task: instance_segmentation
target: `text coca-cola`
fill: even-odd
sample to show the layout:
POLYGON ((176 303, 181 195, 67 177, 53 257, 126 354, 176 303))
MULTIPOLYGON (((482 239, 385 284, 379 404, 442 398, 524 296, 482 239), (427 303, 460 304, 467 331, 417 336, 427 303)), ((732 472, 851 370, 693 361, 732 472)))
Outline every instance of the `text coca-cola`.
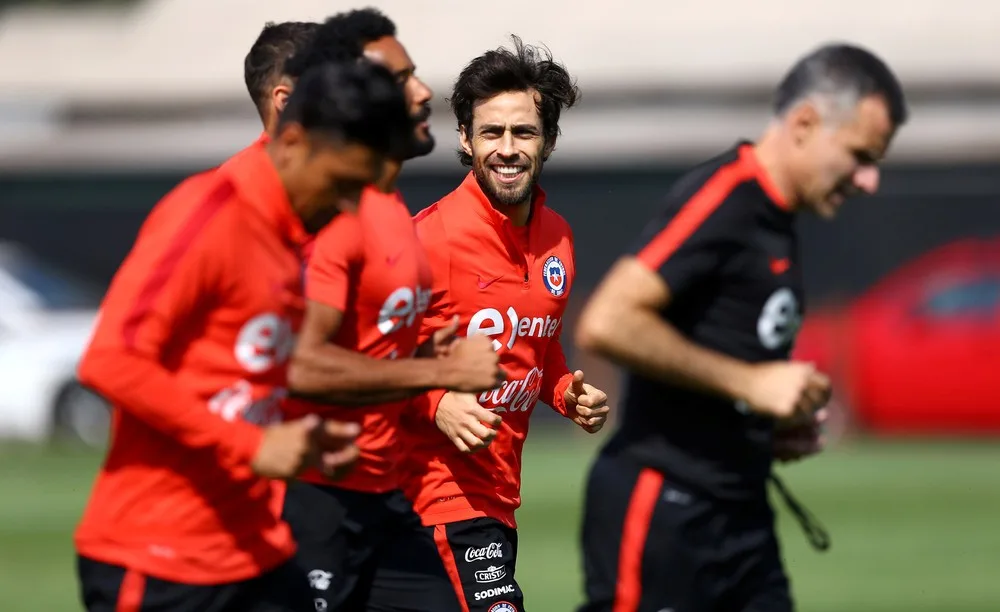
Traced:
POLYGON ((482 548, 468 547, 465 553, 465 562, 481 561, 491 559, 499 559, 502 555, 502 545, 496 542, 482 548))

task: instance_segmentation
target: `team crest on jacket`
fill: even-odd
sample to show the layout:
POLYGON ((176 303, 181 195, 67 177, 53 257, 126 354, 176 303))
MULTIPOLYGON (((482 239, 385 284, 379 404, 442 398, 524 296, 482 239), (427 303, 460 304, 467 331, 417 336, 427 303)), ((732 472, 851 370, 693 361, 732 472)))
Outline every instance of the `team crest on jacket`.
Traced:
POLYGON ((543 266, 543 281, 548 291, 553 295, 558 297, 564 294, 567 282, 566 275, 566 269, 562 261, 556 256, 550 256, 545 262, 543 266))
POLYGON ((489 608, 488 612, 519 612, 516 608, 511 602, 502 601, 495 604, 489 608))

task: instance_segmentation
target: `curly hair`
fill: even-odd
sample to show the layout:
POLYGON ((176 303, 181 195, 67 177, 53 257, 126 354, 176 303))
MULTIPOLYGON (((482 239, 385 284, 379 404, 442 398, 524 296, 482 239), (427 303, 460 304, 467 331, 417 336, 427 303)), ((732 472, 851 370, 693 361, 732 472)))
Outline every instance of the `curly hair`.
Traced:
POLYGON ((285 74, 296 79, 308 70, 320 64, 332 62, 338 63, 358 60, 363 57, 365 45, 381 38, 389 36, 396 36, 396 28, 394 23, 377 9, 365 8, 337 14, 327 20, 319 26, 312 39, 312 43, 295 54, 285 65, 285 74))
MULTIPOLYGON (((543 133, 546 142, 553 142, 560 133, 558 122, 562 111, 575 105, 580 98, 580 92, 574 80, 564 66, 556 62, 547 48, 524 44, 518 36, 512 34, 513 50, 501 47, 478 56, 465 66, 455 83, 449 102, 457 120, 459 129, 471 130, 474 106, 477 101, 486 100, 504 92, 534 91, 538 93, 537 108, 542 121, 543 133)), ((472 157, 459 148, 458 157, 464 166, 472 166, 472 157)))

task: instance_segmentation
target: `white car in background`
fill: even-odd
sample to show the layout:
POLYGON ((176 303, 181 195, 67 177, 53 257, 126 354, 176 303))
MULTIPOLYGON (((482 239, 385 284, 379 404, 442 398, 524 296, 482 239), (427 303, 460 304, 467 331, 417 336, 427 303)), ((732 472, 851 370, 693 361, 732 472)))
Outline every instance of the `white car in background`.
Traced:
POLYGON ((107 440, 110 415, 107 404, 102 398, 79 385, 76 378, 76 366, 91 334, 102 292, 43 263, 15 245, 0 243, 0 439, 15 439, 39 442, 66 440, 101 447, 107 440))

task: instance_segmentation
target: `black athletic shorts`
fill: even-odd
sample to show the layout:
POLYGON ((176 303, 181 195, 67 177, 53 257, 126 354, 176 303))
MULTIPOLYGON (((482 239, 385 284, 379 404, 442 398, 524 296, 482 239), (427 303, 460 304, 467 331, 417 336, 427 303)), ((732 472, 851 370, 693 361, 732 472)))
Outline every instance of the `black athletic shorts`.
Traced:
POLYGON ((774 516, 766 498, 753 503, 727 504, 700 497, 666 480, 661 472, 641 466, 628 457, 600 455, 592 468, 587 486, 585 514, 582 531, 586 600, 578 612, 792 612, 793 606, 774 530, 774 516))
MULTIPOLYGON (((468 520, 425 528, 435 542, 448 574, 449 586, 454 589, 465 603, 467 612, 524 612, 523 594, 515 579, 516 560, 518 541, 516 531, 491 518, 476 518, 468 520)), ((428 575, 425 580, 432 581, 439 580, 435 575, 428 575)))
POLYGON ((406 497, 398 490, 382 494, 365 493, 295 481, 288 484, 282 517, 290 524, 299 548, 296 559, 312 587, 316 612, 423 612, 427 611, 460 612, 461 608, 431 534, 427 532, 406 497))
POLYGON ((260 576, 246 581, 217 585, 189 585, 162 580, 122 567, 78 556, 77 561, 83 603, 87 612, 294 612, 314 610, 311 591, 306 579, 297 566, 290 562, 260 576))

